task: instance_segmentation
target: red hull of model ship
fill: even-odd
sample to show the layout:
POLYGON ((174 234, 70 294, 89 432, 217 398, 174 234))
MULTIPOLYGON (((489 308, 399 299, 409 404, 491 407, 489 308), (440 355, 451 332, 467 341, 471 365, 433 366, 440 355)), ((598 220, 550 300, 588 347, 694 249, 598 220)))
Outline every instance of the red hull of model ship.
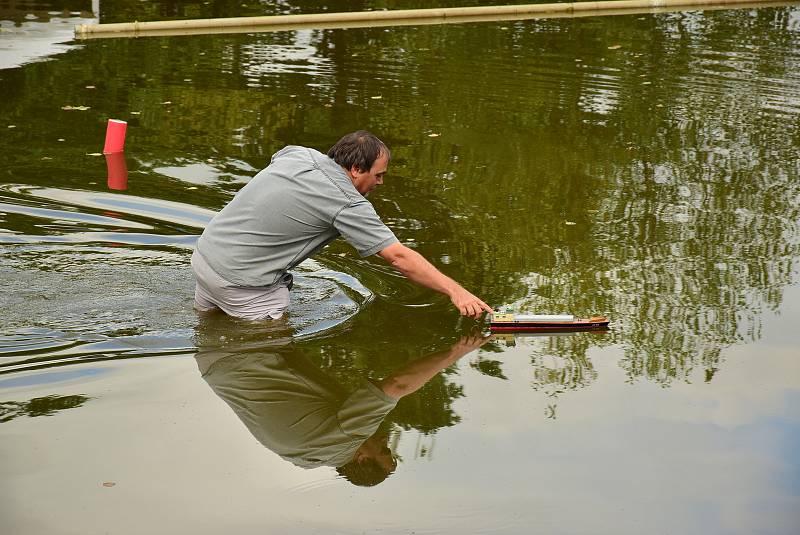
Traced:
POLYGON ((507 332, 562 331, 589 330, 596 330, 608 328, 609 319, 593 319, 579 319, 569 323, 559 322, 504 322, 490 323, 490 330, 493 332, 507 332))

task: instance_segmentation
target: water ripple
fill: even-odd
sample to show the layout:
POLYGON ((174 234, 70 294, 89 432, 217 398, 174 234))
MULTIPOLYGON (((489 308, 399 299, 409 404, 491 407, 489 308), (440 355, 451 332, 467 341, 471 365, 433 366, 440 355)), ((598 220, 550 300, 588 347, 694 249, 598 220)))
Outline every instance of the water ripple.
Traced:
MULTIPOLYGON (((38 187, 10 184, 0 186, 0 191, 15 194, 29 201, 32 199, 51 204, 57 201, 73 207, 79 207, 105 211, 115 215, 124 214, 157 222, 163 227, 167 224, 186 226, 194 229, 204 228, 208 221, 215 215, 214 211, 188 204, 153 198, 147 198, 113 193, 38 187)), ((134 224, 124 219, 120 226, 130 226, 134 224)), ((153 228, 140 222, 135 228, 153 228)))

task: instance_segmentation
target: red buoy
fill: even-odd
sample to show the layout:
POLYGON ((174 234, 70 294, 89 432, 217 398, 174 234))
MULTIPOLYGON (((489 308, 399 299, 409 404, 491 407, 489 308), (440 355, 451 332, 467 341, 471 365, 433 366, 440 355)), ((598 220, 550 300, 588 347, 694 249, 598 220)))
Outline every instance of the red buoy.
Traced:
POLYGON ((107 128, 103 153, 108 154, 122 152, 124 148, 125 138, 127 126, 127 122, 114 119, 108 119, 107 128))

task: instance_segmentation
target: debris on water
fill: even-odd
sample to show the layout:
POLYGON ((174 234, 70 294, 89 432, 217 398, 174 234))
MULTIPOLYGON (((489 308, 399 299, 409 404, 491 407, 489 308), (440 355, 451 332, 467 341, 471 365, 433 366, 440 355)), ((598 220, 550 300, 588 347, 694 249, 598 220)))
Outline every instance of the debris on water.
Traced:
POLYGON ((609 50, 616 50, 621 48, 623 46, 621 45, 613 45, 608 47, 609 50))
POLYGON ((133 115, 140 115, 141 113, 141 111, 131 111, 130 114, 133 115))
POLYGON ((7 128, 11 129, 16 128, 16 125, 8 125, 7 128))
POLYGON ((382 95, 377 95, 370 97, 370 98, 374 100, 378 100, 382 99, 382 95))
POLYGON ((111 487, 115 486, 116 483, 111 481, 105 481, 107 482, 103 482, 102 485, 104 487, 111 487))
POLYGON ((165 105, 169 105, 173 103, 170 101, 165 101, 160 104, 165 105))
POLYGON ((432 133, 428 134, 428 137, 438 137, 442 134, 438 133, 432 133))
POLYGON ((84 87, 87 89, 94 89, 97 87, 93 85, 88 85, 84 87))
POLYGON ((102 153, 99 153, 96 152, 92 153, 86 153, 87 156, 102 156, 102 153))
POLYGON ((575 225, 578 223, 571 221, 565 221, 565 224, 568 225, 573 226, 571 225, 575 225))
POLYGON ((66 105, 61 107, 62 110, 71 111, 85 111, 90 109, 90 107, 88 106, 78 106, 66 105))

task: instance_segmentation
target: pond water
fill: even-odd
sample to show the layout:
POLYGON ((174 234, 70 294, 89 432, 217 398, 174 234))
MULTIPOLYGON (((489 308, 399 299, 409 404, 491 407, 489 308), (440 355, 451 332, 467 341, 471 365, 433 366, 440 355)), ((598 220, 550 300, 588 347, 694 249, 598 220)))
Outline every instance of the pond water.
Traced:
MULTIPOLYGON (((0 132, 0 531, 11 534, 240 533, 798 533, 800 525, 800 7, 453 25, 79 41, 64 35, 63 25, 91 21, 93 6, 77 2, 64 12, 62 4, 3 10, 0 132), (376 257, 362 259, 340 240, 298 268, 289 318, 266 326, 194 313, 190 252, 204 225, 284 144, 308 145, 324 151, 343 134, 361 127, 377 133, 394 151, 386 184, 369 198, 398 237, 490 304, 541 313, 604 314, 612 320, 608 332, 498 337, 455 361, 474 331, 489 332, 486 322, 460 318, 447 299, 409 283, 376 257), (314 384, 340 398, 415 367, 430 369, 430 379, 372 422, 397 465, 384 482, 357 486, 330 466, 308 467, 270 442, 277 416, 258 417, 281 373, 291 369, 298 384, 314 384), (108 163, 100 154, 108 118, 129 121, 124 160, 108 163), (31 31, 46 36, 33 49, 31 31)), ((315 11, 317 2, 281 2, 269 8, 218 2, 146 3, 121 1, 100 5, 101 22, 315 11)), ((328 2, 327 9, 384 8, 384 2, 328 2)))

